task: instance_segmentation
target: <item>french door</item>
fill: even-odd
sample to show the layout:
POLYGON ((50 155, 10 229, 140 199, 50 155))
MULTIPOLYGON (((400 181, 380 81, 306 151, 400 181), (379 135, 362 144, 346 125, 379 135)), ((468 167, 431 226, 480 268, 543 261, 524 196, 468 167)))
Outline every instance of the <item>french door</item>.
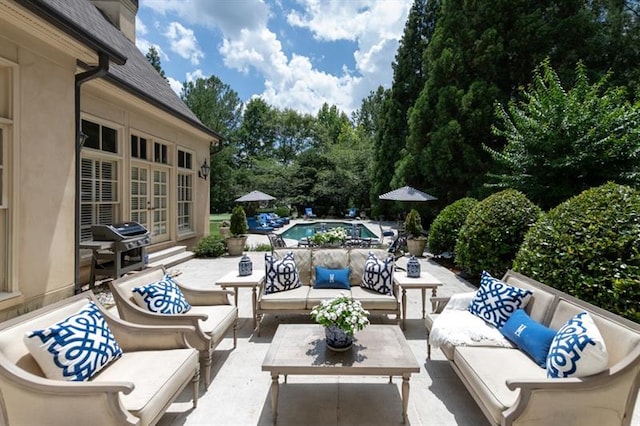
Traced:
POLYGON ((150 166, 146 165, 132 165, 131 170, 130 200, 131 212, 131 219, 145 226, 151 232, 151 242, 156 243, 169 240, 169 170, 163 167, 150 166))

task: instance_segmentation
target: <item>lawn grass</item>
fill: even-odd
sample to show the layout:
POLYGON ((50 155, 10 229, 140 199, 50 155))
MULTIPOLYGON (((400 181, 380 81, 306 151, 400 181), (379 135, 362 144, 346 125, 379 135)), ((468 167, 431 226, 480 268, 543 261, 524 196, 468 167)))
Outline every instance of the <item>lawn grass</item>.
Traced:
POLYGON ((219 227, 222 221, 225 220, 229 221, 230 219, 231 213, 222 213, 220 214, 210 214, 210 235, 213 235, 220 236, 219 227))

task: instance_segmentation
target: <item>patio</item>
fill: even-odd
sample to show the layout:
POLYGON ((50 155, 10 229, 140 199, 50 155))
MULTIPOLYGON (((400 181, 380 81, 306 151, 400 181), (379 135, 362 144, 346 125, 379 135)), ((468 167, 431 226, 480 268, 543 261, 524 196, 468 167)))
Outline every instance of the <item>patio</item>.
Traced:
MULTIPOLYGON (((195 410, 191 408, 188 391, 173 405, 160 421, 159 425, 196 425, 213 424, 236 425, 262 425, 273 424, 270 390, 271 379, 269 373, 261 371, 261 366, 278 324, 312 322, 307 316, 267 316, 264 321, 260 338, 253 335, 251 315, 251 289, 241 288, 239 295, 238 345, 234 351, 230 335, 215 350, 211 385, 206 393, 202 387, 198 406, 195 410)), ((278 425, 385 425, 402 424, 401 391, 401 379, 395 377, 392 385, 388 383, 388 377, 354 376, 288 376, 288 383, 280 386, 278 413, 278 425)), ((434 350, 430 361, 426 361, 425 327, 422 319, 420 291, 407 291, 408 317, 404 333, 420 367, 420 372, 411 376, 407 425, 485 425, 489 423, 438 349, 434 350)), ((226 273, 237 268, 239 258, 224 257, 217 259, 194 259, 170 269, 181 274, 176 278, 194 287, 209 288, 226 273)), ((422 271, 427 271, 443 282, 437 293, 440 297, 460 292, 474 290, 472 286, 429 258, 421 258, 422 271)), ((248 252, 255 269, 264 266, 264 253, 248 252)), ((266 242, 266 236, 252 235, 249 245, 266 242)), ((395 318, 372 318, 372 323, 395 323, 395 318)), ((637 414, 632 421, 632 425, 640 425, 640 419, 637 414)), ((406 256, 397 262, 403 267, 406 262, 406 256)))

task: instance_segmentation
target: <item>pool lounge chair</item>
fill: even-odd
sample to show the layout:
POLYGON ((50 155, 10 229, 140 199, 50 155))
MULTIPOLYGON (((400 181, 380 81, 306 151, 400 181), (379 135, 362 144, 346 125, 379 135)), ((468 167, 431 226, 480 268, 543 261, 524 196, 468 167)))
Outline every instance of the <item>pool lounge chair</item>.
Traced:
POLYGON ((256 218, 252 217, 248 217, 247 220, 248 227, 248 231, 251 233, 263 234, 267 234, 274 231, 274 228, 259 222, 256 218))
POLYGON ((317 217, 313 212, 313 211, 311 207, 307 207, 306 209, 305 207, 305 216, 308 218, 317 218, 317 217))
POLYGON ((356 208, 350 208, 345 216, 346 219, 355 219, 357 216, 357 212, 356 208))

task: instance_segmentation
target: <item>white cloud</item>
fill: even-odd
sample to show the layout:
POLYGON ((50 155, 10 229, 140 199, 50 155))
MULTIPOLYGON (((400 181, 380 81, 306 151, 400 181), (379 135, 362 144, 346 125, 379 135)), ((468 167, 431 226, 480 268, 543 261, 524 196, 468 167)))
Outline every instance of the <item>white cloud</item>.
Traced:
POLYGON ((189 82, 193 81, 200 78, 205 78, 205 75, 201 69, 196 69, 195 71, 186 73, 186 81, 189 82))
POLYGON ((179 96, 180 96, 183 87, 183 83, 171 77, 167 76, 167 79, 172 90, 179 96))
POLYGON ((148 30, 146 26, 141 19, 140 19, 137 15, 135 19, 136 31, 136 38, 139 36, 143 36, 147 34, 148 30))
POLYGON ((189 60, 194 65, 198 65, 204 57, 204 53, 200 49, 195 34, 193 30, 185 27, 178 22, 171 22, 168 27, 165 36, 170 40, 170 49, 182 57, 189 60))

